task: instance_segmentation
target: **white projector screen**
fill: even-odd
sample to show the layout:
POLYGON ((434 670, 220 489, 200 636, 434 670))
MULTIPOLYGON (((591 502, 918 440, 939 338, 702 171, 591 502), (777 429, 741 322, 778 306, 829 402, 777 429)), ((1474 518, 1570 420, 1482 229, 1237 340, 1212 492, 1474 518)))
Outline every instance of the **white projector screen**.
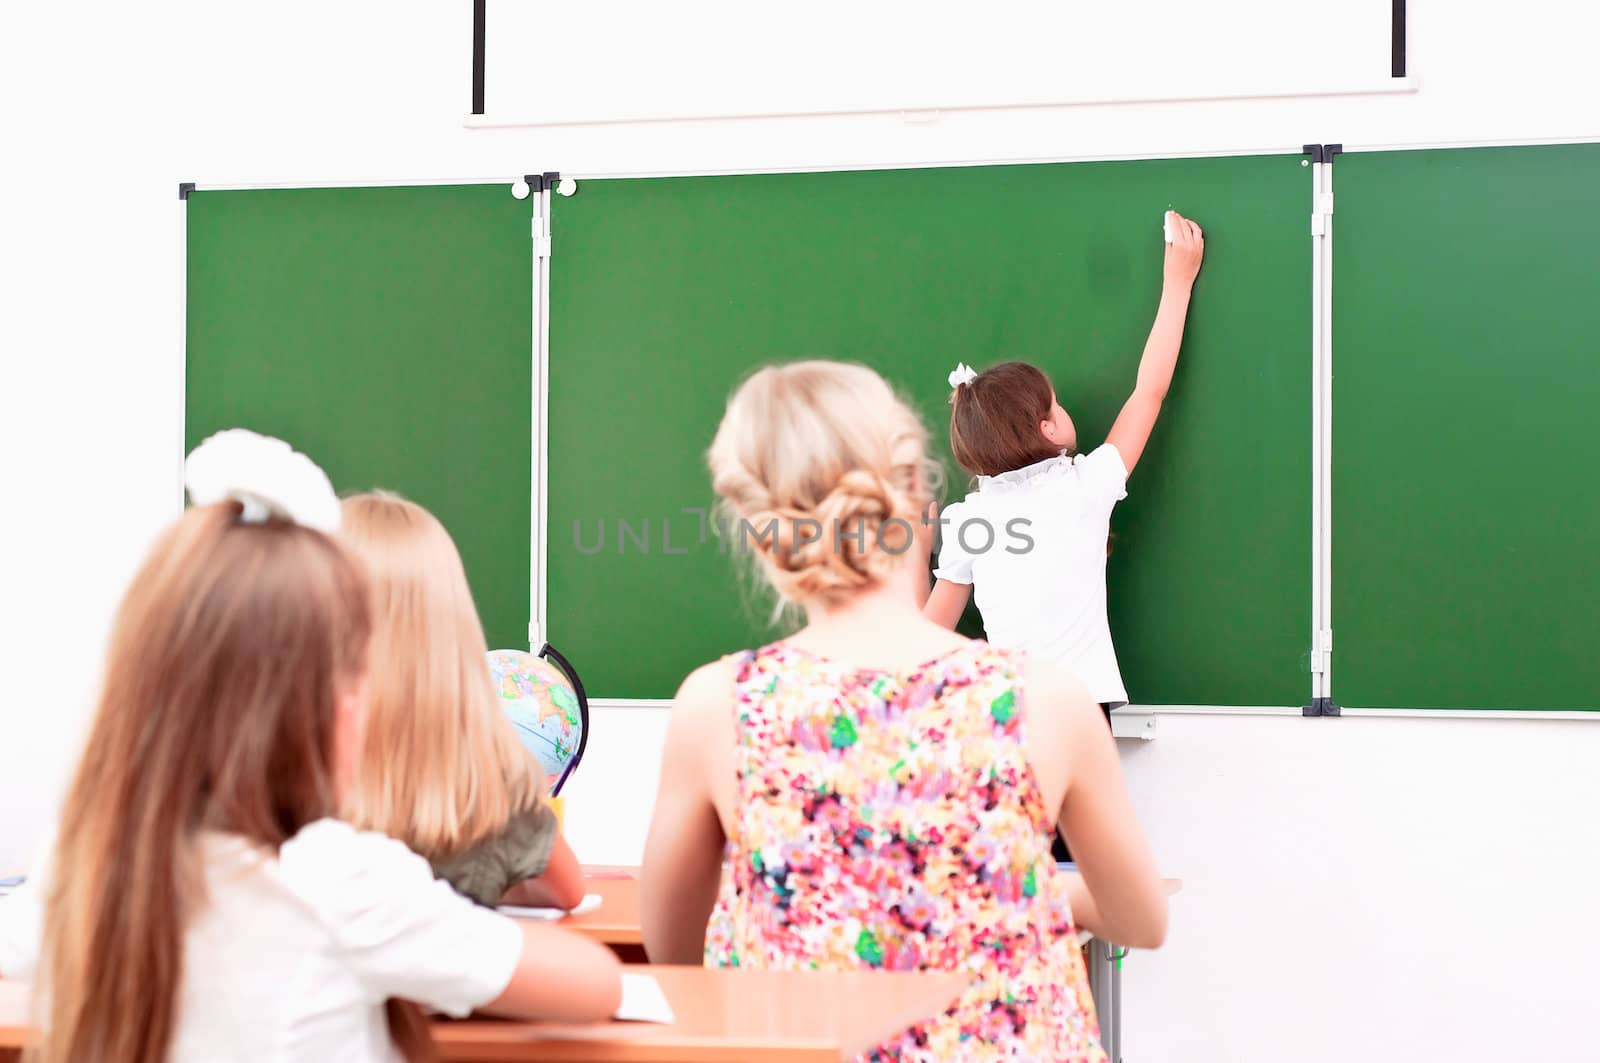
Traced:
POLYGON ((483 123, 536 124, 997 107, 1145 100, 1170 100, 1372 92, 1404 86, 1391 77, 1391 0, 1349 0, 1318 4, 1281 0, 1143 0, 1121 3, 923 0, 919 3, 829 0, 790 4, 712 0, 675 4, 603 0, 486 0, 483 123))

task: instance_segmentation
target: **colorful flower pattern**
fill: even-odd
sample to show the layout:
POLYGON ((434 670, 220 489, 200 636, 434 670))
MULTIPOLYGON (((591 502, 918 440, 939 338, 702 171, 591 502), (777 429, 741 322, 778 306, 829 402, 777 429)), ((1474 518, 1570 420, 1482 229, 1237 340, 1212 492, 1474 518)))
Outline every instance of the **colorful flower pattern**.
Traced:
POLYGON ((954 1007, 866 1053, 864 1061, 926 1061, 1014 1059, 1104 1063, 1098 1025, 1062 879, 1049 853, 1053 827, 1021 743, 1027 708, 1019 680, 1020 655, 975 642, 903 674, 851 668, 780 642, 736 656, 739 802, 720 896, 707 935, 707 965, 786 969, 970 970, 974 982, 954 1007))

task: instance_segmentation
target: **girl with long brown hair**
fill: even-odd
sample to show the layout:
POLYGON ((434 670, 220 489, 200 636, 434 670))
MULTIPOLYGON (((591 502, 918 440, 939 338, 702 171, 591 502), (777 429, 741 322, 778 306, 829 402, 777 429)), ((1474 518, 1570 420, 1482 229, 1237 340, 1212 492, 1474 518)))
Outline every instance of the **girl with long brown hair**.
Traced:
POLYGON ((522 925, 459 897, 398 841, 331 819, 359 773, 371 621, 369 587, 360 566, 334 539, 340 511, 325 474, 285 444, 240 431, 208 439, 188 459, 186 480, 193 506, 162 536, 135 576, 114 622, 99 708, 63 809, 53 860, 29 882, 42 900, 42 938, 36 956, 12 957, 6 977, 33 977, 43 1036, 32 1057, 40 1063, 327 1059, 370 1061, 427 1058, 430 1046, 418 1005, 457 1016, 475 1010, 585 1022, 610 1015, 621 996, 618 965, 606 949, 547 925, 522 925))

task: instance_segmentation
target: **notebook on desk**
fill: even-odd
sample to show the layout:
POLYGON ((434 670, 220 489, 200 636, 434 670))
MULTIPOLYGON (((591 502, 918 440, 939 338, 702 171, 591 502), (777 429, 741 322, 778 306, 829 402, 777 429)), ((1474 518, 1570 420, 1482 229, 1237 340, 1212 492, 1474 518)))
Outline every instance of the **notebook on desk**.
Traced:
POLYGON ((622 975, 622 999, 614 1016, 616 1020, 664 1024, 672 1024, 675 1020, 675 1015, 659 983, 650 975, 627 972, 622 975))
POLYGON ((578 905, 569 910, 553 907, 531 907, 508 905, 500 905, 496 908, 500 913, 515 918, 537 919, 553 921, 572 916, 581 915, 599 908, 603 900, 599 894, 586 894, 578 905))

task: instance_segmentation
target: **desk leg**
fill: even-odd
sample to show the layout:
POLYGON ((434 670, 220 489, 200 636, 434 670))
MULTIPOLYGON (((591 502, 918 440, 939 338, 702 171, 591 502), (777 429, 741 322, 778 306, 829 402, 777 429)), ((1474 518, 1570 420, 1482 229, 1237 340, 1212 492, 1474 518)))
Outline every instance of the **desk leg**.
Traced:
POLYGON ((1120 1039, 1121 1017, 1121 972, 1117 957, 1123 952, 1117 947, 1095 937, 1089 944, 1089 977, 1091 992, 1094 998, 1100 1026, 1102 1046, 1110 1063, 1121 1063, 1120 1039))

